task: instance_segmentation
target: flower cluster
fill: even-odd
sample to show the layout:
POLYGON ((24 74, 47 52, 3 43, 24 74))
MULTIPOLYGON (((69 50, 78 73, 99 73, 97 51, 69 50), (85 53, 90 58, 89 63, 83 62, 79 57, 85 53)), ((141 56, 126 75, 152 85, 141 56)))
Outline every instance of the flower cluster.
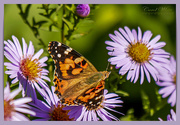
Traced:
MULTIPOLYGON (((124 28, 125 29, 119 28, 119 31, 114 31, 114 35, 109 33, 109 37, 113 40, 111 41, 106 41, 104 42, 108 45, 106 48, 109 52, 108 51, 108 55, 113 56, 108 59, 108 61, 113 65, 115 65, 115 69, 119 69, 119 74, 123 75, 127 74, 127 80, 129 80, 132 82, 136 83, 139 77, 140 77, 140 83, 141 85, 144 81, 144 76, 146 75, 147 80, 150 84, 150 77, 151 75, 158 86, 163 87, 159 90, 159 94, 162 94, 162 97, 165 98, 169 95, 168 103, 171 103, 171 106, 174 107, 176 103, 176 62, 173 56, 170 56, 170 54, 162 49, 166 44, 165 42, 158 42, 162 36, 158 35, 152 39, 151 40, 152 34, 152 32, 148 30, 149 31, 144 32, 142 36, 142 30, 138 27, 138 32, 134 29, 130 30, 126 25, 124 28)), ((174 115, 172 119, 176 119, 174 115)))
POLYGON ((98 109, 90 110, 83 106, 63 106, 60 102, 58 97, 54 94, 55 88, 52 86, 50 91, 48 84, 45 82, 50 80, 47 76, 49 71, 42 67, 46 66, 45 62, 47 59, 47 57, 42 57, 44 58, 38 59, 43 52, 43 48, 34 55, 34 47, 31 41, 28 48, 24 38, 22 38, 23 49, 22 49, 18 39, 14 36, 12 36, 13 41, 10 40, 4 41, 5 46, 4 47, 4 56, 11 62, 5 62, 4 64, 8 70, 4 72, 9 75, 12 80, 12 84, 19 82, 19 89, 15 91, 10 94, 9 83, 5 89, 4 106, 4 110, 5 114, 3 119, 9 121, 30 120, 26 117, 18 113, 21 112, 26 114, 30 114, 34 121, 49 121, 47 120, 56 121, 70 121, 74 120, 81 121, 96 121, 101 120, 105 121, 116 120, 120 119, 116 117, 106 110, 115 112, 121 114, 123 114, 113 109, 113 108, 118 107, 122 107, 121 103, 123 102, 118 95, 114 93, 110 93, 106 90, 104 90, 104 98, 100 105, 98 109), (22 98, 15 100, 11 100, 22 90, 22 98), (38 99, 36 91, 41 95, 41 97, 45 101, 38 99), (29 103, 28 104, 23 103, 29 103))
MULTIPOLYGON (((8 40, 4 41, 4 54, 6 62, 4 64, 7 70, 5 72, 8 76, 8 81, 4 90, 4 120, 7 121, 119 121, 125 115, 121 111, 122 105, 125 101, 117 94, 106 88, 100 86, 107 76, 99 73, 93 74, 96 69, 89 63, 84 63, 89 61, 87 61, 71 48, 68 48, 65 44, 61 44, 78 36, 74 31, 79 28, 77 23, 90 15, 90 6, 87 4, 78 4, 75 9, 74 6, 59 6, 59 10, 62 7, 63 16, 62 27, 60 28, 57 22, 52 20, 53 24, 50 26, 57 26, 62 31, 62 43, 53 42, 59 46, 48 46, 48 50, 52 49, 50 53, 55 63, 55 73, 54 80, 55 86, 51 86, 50 81, 51 76, 49 72, 50 59, 47 64, 46 62, 51 56, 47 56, 42 57, 44 52, 43 48, 36 52, 32 41, 27 44, 23 37, 21 44, 16 36, 12 36, 12 40, 8 40), (81 76, 87 81, 88 89, 80 84, 84 80, 80 79, 77 79, 76 75, 81 76), (85 79, 83 73, 89 73, 88 71, 94 75, 92 79, 85 79), (74 85, 80 86, 84 89, 78 93, 73 92, 72 90, 77 86, 74 85), (71 80, 70 72, 75 79, 71 80), (71 98, 68 94, 72 91, 71 98), (66 8, 68 9, 68 13, 65 12, 66 8), (96 87, 94 83, 98 84, 96 87), (62 46, 66 46, 65 49, 62 46)), ((140 28, 130 30, 126 25, 124 28, 120 28, 112 34, 109 34, 110 40, 105 41, 110 58, 108 60, 116 69, 118 73, 114 72, 118 78, 122 75, 126 76, 126 79, 133 83, 140 82, 140 87, 146 81, 152 85, 152 80, 158 87, 157 93, 158 97, 163 96, 159 100, 168 97, 167 104, 172 107, 169 114, 167 116, 167 121, 176 121, 176 114, 174 111, 176 103, 176 61, 174 56, 164 50, 163 48, 166 44, 166 42, 159 41, 162 36, 158 35, 152 38, 152 32, 148 30, 143 33, 140 28)), ((48 15, 43 15, 46 17, 50 17, 56 9, 49 8, 49 5, 42 5, 48 15)), ((41 21, 37 23, 39 26, 46 22, 41 21)), ((111 77, 107 79, 108 83, 112 82, 111 77)), ((43 44, 45 49, 47 49, 47 45, 43 44)), ((160 117, 156 119, 163 121, 160 117)), ((37 32, 38 30, 34 30, 34 24, 32 29, 37 32)), ((18 5, 21 11, 22 7, 18 5)), ((25 16, 22 16, 26 22, 25 16)), ((21 13, 22 15, 29 12, 21 13)), ((80 33, 80 37, 84 33, 80 33)), ((29 11, 27 6, 26 11, 29 11)), ((124 92, 118 91, 116 91, 122 93, 124 92)))

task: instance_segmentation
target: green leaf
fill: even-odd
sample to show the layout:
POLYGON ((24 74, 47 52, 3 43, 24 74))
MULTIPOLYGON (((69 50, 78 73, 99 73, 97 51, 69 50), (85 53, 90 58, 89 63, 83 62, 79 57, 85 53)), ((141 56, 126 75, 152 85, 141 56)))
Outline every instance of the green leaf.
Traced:
POLYGON ((73 34, 75 35, 71 35, 70 40, 75 40, 85 35, 86 34, 73 34))
POLYGON ((67 25, 70 30, 73 30, 73 24, 69 21, 64 18, 62 18, 62 19, 66 25, 67 25))
POLYGON ((147 113, 150 112, 150 102, 149 98, 146 93, 142 90, 141 93, 142 100, 143 106, 143 108, 147 113))
POLYGON ((129 93, 126 92, 121 90, 118 90, 114 92, 125 97, 129 96, 129 93))
POLYGON ((21 4, 17 4, 17 6, 20 10, 21 12, 22 10, 22 5, 21 4))
POLYGON ((28 4, 25 10, 25 14, 24 12, 25 16, 25 18, 27 18, 29 14, 29 9, 30 11, 31 4, 28 4))

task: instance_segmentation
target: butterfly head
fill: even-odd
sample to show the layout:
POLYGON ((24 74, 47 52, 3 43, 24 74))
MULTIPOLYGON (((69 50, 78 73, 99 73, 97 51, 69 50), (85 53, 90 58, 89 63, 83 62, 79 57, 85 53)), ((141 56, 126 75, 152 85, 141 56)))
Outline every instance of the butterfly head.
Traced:
POLYGON ((102 72, 103 76, 103 80, 104 80, 109 77, 109 76, 111 72, 105 71, 102 72))

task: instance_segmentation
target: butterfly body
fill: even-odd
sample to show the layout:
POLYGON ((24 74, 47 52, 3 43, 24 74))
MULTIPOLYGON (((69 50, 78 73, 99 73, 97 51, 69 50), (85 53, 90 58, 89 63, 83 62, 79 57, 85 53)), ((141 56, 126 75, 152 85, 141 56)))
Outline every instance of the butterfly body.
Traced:
POLYGON ((97 108, 101 103, 103 99, 104 95, 104 87, 105 83, 104 80, 109 77, 110 72, 106 71, 99 72, 96 69, 91 63, 80 54, 76 51, 69 47, 59 42, 53 41, 49 43, 48 50, 50 54, 54 61, 55 65, 54 81, 53 81, 55 85, 55 92, 60 99, 61 103, 67 105, 84 105, 86 108, 91 109, 97 108))

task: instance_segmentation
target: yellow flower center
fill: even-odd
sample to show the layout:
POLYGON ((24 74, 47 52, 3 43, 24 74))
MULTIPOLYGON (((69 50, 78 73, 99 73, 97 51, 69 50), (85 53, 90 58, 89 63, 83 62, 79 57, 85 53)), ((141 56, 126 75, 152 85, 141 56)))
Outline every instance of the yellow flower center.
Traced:
POLYGON ((128 49, 128 53, 131 58, 135 61, 139 63, 142 63, 146 61, 150 60, 150 54, 151 56, 150 50, 148 50, 147 46, 143 43, 138 42, 134 44, 131 44, 128 49))
POLYGON ((36 59, 32 60, 32 57, 27 58, 23 59, 22 59, 20 64, 20 68, 22 72, 22 73, 26 78, 30 80, 34 80, 39 77, 40 77, 41 73, 40 72, 42 71, 39 61, 38 63, 38 59, 36 59))
POLYGON ((61 109, 65 106, 61 106, 59 105, 56 107, 55 105, 54 108, 50 114, 51 118, 51 121, 72 121, 73 119, 74 118, 70 119, 68 114, 69 110, 63 110, 61 109))
POLYGON ((14 109, 14 105, 10 105, 10 100, 8 101, 4 100, 4 120, 7 121, 10 119, 11 119, 12 115, 13 114, 11 114, 14 109))

